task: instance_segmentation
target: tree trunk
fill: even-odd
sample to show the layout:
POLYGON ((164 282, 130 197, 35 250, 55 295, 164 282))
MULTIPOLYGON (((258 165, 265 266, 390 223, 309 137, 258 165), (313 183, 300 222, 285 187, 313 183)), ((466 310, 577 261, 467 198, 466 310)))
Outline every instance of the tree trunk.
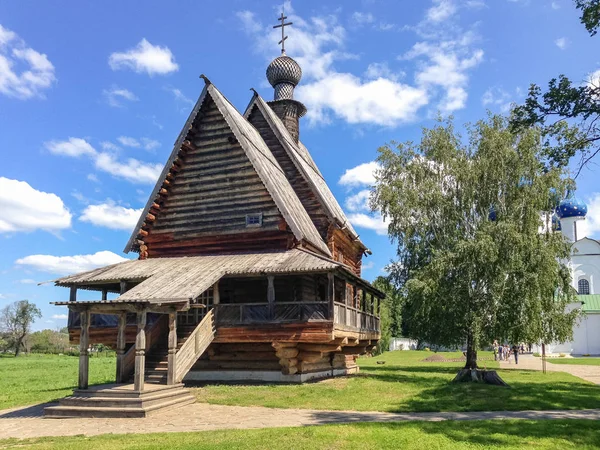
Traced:
POLYGON ((25 336, 20 336, 22 337, 17 338, 16 343, 15 353, 15 357, 18 357, 20 353, 21 349, 21 348, 23 345, 23 341, 25 336))
POLYGON ((478 368, 477 363, 477 350, 473 338, 470 333, 467 338, 467 343, 466 358, 465 369, 470 369, 470 370, 478 368))

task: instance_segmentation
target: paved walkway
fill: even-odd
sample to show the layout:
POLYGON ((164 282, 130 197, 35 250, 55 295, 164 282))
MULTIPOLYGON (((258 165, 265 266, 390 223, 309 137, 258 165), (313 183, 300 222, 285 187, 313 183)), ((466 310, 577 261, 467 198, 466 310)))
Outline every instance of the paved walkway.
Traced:
POLYGON ((222 429, 241 429, 300 426, 362 422, 429 421, 497 419, 585 419, 600 420, 600 409, 573 411, 526 411, 504 412, 394 413, 343 411, 328 411, 211 405, 202 403, 197 403, 166 411, 159 412, 152 416, 142 419, 44 419, 42 414, 44 405, 0 411, 0 439, 11 438, 31 438, 47 436, 54 436, 143 433, 204 431, 222 429))
MULTIPOLYGON (((596 384, 600 384, 600 366, 575 365, 565 364, 551 364, 547 358, 546 371, 561 372, 565 372, 596 384)), ((500 362, 500 368, 506 369, 542 370, 542 362, 541 358, 530 355, 519 355, 519 361, 517 365, 514 364, 514 356, 512 357, 510 362, 500 362)))

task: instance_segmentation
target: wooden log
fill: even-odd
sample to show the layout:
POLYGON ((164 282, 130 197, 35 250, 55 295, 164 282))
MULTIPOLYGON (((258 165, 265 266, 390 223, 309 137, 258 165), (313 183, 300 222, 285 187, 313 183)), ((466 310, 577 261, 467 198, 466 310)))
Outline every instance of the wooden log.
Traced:
POLYGON ((344 346, 348 345, 348 338, 346 337, 342 338, 338 338, 333 340, 328 344, 331 345, 340 346, 344 346))
POLYGON ((359 355, 365 353, 365 348, 367 347, 345 347, 343 348, 342 348, 341 352, 345 354, 350 354, 359 355))
POLYGON ((263 344, 259 343, 255 344, 242 343, 238 344, 217 344, 214 346, 215 350, 219 353, 244 352, 270 352, 274 354, 274 350, 271 344, 265 343, 263 344))
POLYGON ((341 346, 322 344, 302 344, 302 343, 297 346, 301 351, 314 352, 336 352, 341 350, 341 346))
POLYGON ((235 352, 233 353, 221 353, 208 357, 212 361, 258 361, 267 360, 276 361, 280 359, 272 352, 235 352))
POLYGON ((148 236, 148 231, 141 229, 140 230, 138 233, 139 236, 143 236, 144 237, 148 236))
POLYGON ((160 205, 158 203, 154 202, 153 201, 151 208, 158 210, 160 209, 160 205))
POLYGON ((276 352, 276 356, 280 358, 294 358, 298 355, 299 351, 297 348, 294 348, 289 347, 285 348, 281 348, 276 352))
POLYGON ((298 355, 298 359, 305 362, 309 362, 312 363, 321 361, 329 357, 324 357, 322 353, 320 352, 300 352, 298 355))
POLYGON ((298 344, 295 342, 273 342, 272 345, 275 349, 286 347, 296 347, 298 344))
POLYGON ((148 222, 152 222, 156 220, 156 219, 155 215, 148 213, 145 219, 148 222))
POLYGON ((279 364, 284 367, 288 367, 297 366, 298 362, 298 360, 297 358, 285 359, 287 358, 283 358, 279 360, 279 364))
POLYGON ((159 192, 159 194, 164 196, 168 195, 168 193, 167 189, 163 188, 161 188, 159 192))
POLYGON ((293 375, 297 373, 298 371, 298 367, 296 366, 291 366, 289 367, 283 367, 281 371, 283 375, 293 375))
POLYGON ((252 361, 215 361, 199 360, 194 364, 193 369, 198 370, 217 370, 221 369, 244 370, 281 370, 281 367, 278 361, 258 361, 260 362, 252 361))
POLYGON ((302 373, 304 373, 332 369, 332 366, 330 362, 325 362, 311 363, 303 361, 300 361, 297 366, 299 371, 302 373))

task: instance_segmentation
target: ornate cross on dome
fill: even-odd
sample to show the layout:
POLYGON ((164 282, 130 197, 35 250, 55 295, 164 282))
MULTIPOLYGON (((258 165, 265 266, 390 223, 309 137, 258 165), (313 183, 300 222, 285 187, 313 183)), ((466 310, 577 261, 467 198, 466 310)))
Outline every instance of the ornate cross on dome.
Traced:
POLYGON ((284 35, 284 28, 285 26, 289 26, 293 24, 292 22, 284 23, 288 16, 284 16, 283 11, 278 19, 282 23, 280 24, 272 27, 275 28, 281 28, 282 39, 279 41, 279 45, 280 43, 282 47, 282 54, 285 54, 285 41, 288 37, 284 35))

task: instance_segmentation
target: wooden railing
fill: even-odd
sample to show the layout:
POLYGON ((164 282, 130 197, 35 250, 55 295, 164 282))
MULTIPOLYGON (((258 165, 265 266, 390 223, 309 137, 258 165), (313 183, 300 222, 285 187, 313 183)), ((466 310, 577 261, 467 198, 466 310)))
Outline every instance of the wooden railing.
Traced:
POLYGON ((344 304, 345 303, 334 302, 334 323, 358 329, 376 332, 380 332, 380 319, 376 316, 372 314, 344 304))
MULTIPOLYGON (((146 353, 148 353, 161 339, 166 331, 168 324, 167 316, 162 316, 150 327, 146 331, 146 353)), ((133 344, 125 354, 123 359, 124 371, 124 379, 128 379, 133 374, 135 367, 135 344, 133 344)))
POLYGON ((217 325, 235 325, 265 323, 282 323, 305 322, 331 320, 328 302, 276 302, 272 303, 251 303, 229 304, 220 304, 213 306, 216 313, 216 321, 217 325))
POLYGON ((177 351, 176 356, 175 381, 180 382, 196 361, 208 347, 213 340, 215 335, 215 327, 214 312, 211 308, 206 314, 203 319, 198 325, 179 350, 177 351))

